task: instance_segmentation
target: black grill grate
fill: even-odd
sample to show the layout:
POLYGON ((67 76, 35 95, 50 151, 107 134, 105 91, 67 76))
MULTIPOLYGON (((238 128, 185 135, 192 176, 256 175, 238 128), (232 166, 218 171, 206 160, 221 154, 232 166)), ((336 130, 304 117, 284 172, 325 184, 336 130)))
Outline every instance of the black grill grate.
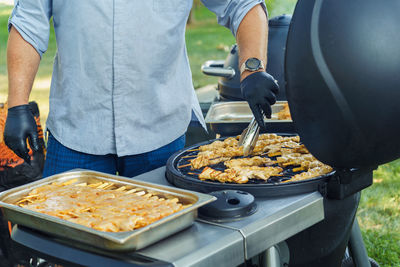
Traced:
MULTIPOLYGON (((206 193, 219 190, 240 190, 248 192, 257 197, 276 197, 292 195, 318 191, 326 187, 327 181, 334 175, 335 171, 321 176, 305 180, 283 183, 280 182, 286 180, 295 175, 302 172, 293 173, 292 169, 296 166, 289 166, 284 169, 283 176, 277 176, 271 177, 266 181, 258 179, 250 179, 248 183, 241 184, 233 183, 222 183, 217 181, 207 180, 203 181, 199 179, 197 174, 201 172, 204 167, 193 171, 190 166, 179 168, 178 166, 189 164, 192 157, 188 158, 188 156, 193 156, 197 155, 198 151, 193 151, 203 145, 209 144, 217 140, 224 140, 224 138, 207 141, 193 145, 175 153, 168 160, 166 167, 166 177, 169 182, 178 187, 206 193)), ((221 163, 208 166, 221 171, 226 169, 225 164, 221 163)), ((285 134, 281 136, 294 136, 285 134)), ((276 156, 270 159, 276 159, 276 156)))

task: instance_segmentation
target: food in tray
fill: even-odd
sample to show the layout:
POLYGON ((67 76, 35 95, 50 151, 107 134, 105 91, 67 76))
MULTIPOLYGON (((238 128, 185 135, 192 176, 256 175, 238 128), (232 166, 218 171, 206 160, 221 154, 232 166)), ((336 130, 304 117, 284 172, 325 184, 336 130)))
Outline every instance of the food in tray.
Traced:
POLYGON ((301 144, 298 136, 285 137, 274 134, 261 134, 259 137, 254 149, 249 157, 243 157, 243 147, 237 147, 239 137, 230 137, 222 141, 218 140, 210 144, 201 146, 197 149, 189 150, 189 152, 199 151, 196 155, 188 155, 182 158, 187 158, 188 164, 179 165, 178 168, 182 168, 189 167, 193 170, 201 170, 200 174, 192 172, 187 174, 197 175, 200 180, 207 180, 223 182, 246 183, 251 179, 258 179, 266 181, 271 177, 277 177, 282 176, 281 182, 290 182, 308 179, 326 174, 334 170, 329 166, 324 164, 311 155, 305 146, 301 144), (209 165, 217 165, 223 163, 224 167, 213 168, 209 165))
POLYGON ((62 183, 53 183, 36 188, 30 191, 28 195, 19 200, 15 204, 27 209, 53 216, 92 228, 96 230, 108 232, 116 232, 129 231, 143 227, 190 206, 179 203, 179 198, 174 198, 168 199, 164 197, 153 194, 141 188, 129 188, 126 186, 118 186, 111 182, 79 183, 76 178, 62 183))
POLYGON ((291 116, 288 103, 284 103, 283 105, 283 109, 281 110, 277 113, 274 115, 276 116, 278 120, 290 120, 292 119, 291 116))

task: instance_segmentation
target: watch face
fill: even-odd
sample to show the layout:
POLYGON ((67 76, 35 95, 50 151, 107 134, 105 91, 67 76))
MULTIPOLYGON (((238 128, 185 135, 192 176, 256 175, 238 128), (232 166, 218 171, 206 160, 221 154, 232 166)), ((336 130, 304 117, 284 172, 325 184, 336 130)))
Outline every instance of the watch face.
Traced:
POLYGON ((246 62, 246 67, 251 70, 257 70, 259 69, 261 64, 259 63, 261 63, 259 59, 255 58, 249 58, 246 62))

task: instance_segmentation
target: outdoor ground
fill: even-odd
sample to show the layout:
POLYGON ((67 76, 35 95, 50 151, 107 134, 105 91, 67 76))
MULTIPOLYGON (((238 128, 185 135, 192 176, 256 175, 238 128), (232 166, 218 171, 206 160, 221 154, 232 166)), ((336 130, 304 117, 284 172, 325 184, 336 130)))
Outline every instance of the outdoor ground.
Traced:
MULTIPOLYGON (((374 185, 363 191, 358 213, 358 218, 368 252, 382 267, 400 266, 400 159, 391 163, 381 166, 374 174, 374 185)), ((231 45, 236 42, 229 31, 217 25, 215 17, 203 7, 194 9, 194 21, 187 28, 187 47, 192 69, 194 86, 197 88, 217 82, 217 78, 203 75, 200 71, 201 64, 210 59, 225 59, 231 45)), ((30 99, 38 102, 42 116, 43 125, 48 112, 48 98, 53 58, 56 50, 54 33, 51 32, 49 48, 42 60, 30 99)), ((0 103, 6 101, 7 95, 7 81, 6 66, 7 20, 12 7, 0 4, 0 103)), ((278 1, 269 1, 269 9, 270 17, 284 13, 291 14, 294 7, 295 0, 282 0, 278 1)))

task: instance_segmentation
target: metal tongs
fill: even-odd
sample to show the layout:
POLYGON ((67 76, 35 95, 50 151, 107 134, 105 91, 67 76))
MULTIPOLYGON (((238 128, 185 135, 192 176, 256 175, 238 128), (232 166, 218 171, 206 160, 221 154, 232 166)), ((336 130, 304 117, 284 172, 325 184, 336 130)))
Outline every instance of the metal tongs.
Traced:
POLYGON ((259 136, 259 132, 260 128, 253 115, 253 118, 249 125, 246 129, 244 129, 239 139, 238 146, 243 146, 243 153, 245 157, 249 155, 253 150, 257 141, 259 136))

